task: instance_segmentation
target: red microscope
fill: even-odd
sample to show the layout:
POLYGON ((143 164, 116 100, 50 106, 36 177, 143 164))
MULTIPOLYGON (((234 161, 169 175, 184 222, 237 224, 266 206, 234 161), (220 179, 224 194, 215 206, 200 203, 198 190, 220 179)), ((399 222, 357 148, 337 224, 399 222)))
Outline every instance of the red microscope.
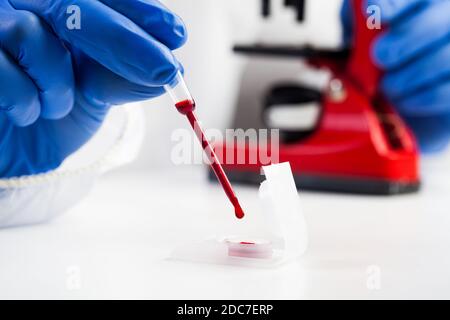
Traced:
MULTIPOLYGON (((277 106, 300 108, 306 102, 314 101, 320 105, 319 120, 313 129, 305 132, 290 125, 284 128, 281 120, 278 125, 281 135, 281 144, 279 150, 279 162, 290 162, 298 188, 323 191, 383 195, 407 193, 417 191, 420 185, 419 170, 419 152, 411 131, 379 90, 379 84, 382 71, 378 69, 371 58, 371 49, 373 41, 382 30, 368 28, 366 11, 363 7, 364 0, 352 0, 354 18, 353 39, 350 49, 340 50, 322 50, 309 47, 302 47, 264 44, 240 45, 235 46, 234 52, 251 57, 262 56, 272 59, 305 59, 308 65, 320 69, 328 69, 331 73, 331 79, 326 89, 321 91, 296 85, 275 84, 266 92, 261 104, 261 115, 277 114, 277 106)), ((260 170, 262 163, 249 163, 231 164, 221 161, 231 181, 245 183, 258 183, 261 179, 260 170)), ((215 150, 221 150, 222 161, 231 152, 259 153, 255 146, 246 145, 244 150, 236 150, 242 146, 224 143, 215 143, 215 150)), ((305 0, 284 0, 286 6, 296 9, 298 21, 304 20, 305 0)), ((271 0, 262 0, 262 12, 264 16, 270 15, 271 0)), ((274 128, 273 124, 266 122, 266 128, 274 128)))

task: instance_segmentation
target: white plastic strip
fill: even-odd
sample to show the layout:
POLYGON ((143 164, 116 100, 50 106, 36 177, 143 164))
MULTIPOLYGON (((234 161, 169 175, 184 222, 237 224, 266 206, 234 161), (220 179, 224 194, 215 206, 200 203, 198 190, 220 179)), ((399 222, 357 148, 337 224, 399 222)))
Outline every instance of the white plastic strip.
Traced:
POLYGON ((185 245, 175 249, 171 256, 174 260, 255 267, 276 267, 299 257, 305 253, 308 241, 306 223, 300 204, 300 200, 289 163, 284 163, 263 167, 263 171, 266 177, 259 190, 259 212, 247 212, 246 223, 239 228, 234 225, 219 231, 215 238, 205 240, 185 245))

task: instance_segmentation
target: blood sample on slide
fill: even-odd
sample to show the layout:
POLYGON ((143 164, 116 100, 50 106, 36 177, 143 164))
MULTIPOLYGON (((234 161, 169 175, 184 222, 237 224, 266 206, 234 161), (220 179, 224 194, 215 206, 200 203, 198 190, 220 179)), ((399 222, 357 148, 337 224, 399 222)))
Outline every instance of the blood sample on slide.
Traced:
POLYGON ((271 242, 266 240, 257 240, 259 239, 251 240, 244 240, 237 238, 224 239, 224 241, 228 248, 228 256, 233 257, 245 258, 262 259, 268 259, 272 258, 273 254, 273 247, 271 242))

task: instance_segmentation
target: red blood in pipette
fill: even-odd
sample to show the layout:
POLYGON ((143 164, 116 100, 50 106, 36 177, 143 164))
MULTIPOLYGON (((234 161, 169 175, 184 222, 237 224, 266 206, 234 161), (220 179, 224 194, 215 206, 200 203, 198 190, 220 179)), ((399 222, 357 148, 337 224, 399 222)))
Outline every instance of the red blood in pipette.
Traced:
POLYGON ((177 109, 181 114, 186 115, 189 113, 194 111, 196 106, 195 102, 192 100, 185 100, 175 104, 175 105, 177 109))
POLYGON ((216 175, 224 190, 229 199, 233 205, 235 209, 235 214, 238 219, 242 219, 245 215, 243 210, 234 192, 230 182, 219 161, 215 153, 198 122, 198 121, 194 113, 195 107, 195 102, 192 100, 185 100, 180 102, 175 105, 177 109, 181 114, 186 115, 200 142, 209 160, 211 167, 216 175))

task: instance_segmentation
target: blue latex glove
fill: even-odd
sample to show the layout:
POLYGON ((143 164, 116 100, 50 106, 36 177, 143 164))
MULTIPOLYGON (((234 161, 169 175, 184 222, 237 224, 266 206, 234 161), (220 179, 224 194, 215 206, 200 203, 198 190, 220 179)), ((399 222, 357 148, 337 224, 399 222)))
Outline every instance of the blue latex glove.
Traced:
MULTIPOLYGON (((368 0, 367 5, 376 5, 381 8, 382 22, 388 26, 388 30, 376 41, 373 54, 376 62, 386 73, 381 85, 384 93, 393 104, 415 132, 422 150, 426 152, 433 152, 441 150, 449 144, 450 136, 450 1, 446 0, 368 0)), ((348 0, 345 0, 341 15, 344 27, 344 41, 349 43, 352 28, 351 13, 348 0)))
POLYGON ((63 160, 86 143, 99 128, 112 105, 152 98, 164 93, 163 85, 172 81, 180 67, 171 51, 183 45, 186 40, 186 30, 181 20, 156 0, 129 0, 125 1, 109 0, 94 1, 90 0, 0 0, 0 178, 42 173, 57 168, 63 160), (67 8, 73 5, 79 6, 81 14, 81 29, 70 30, 67 26, 67 20, 71 15, 67 13, 67 8))

